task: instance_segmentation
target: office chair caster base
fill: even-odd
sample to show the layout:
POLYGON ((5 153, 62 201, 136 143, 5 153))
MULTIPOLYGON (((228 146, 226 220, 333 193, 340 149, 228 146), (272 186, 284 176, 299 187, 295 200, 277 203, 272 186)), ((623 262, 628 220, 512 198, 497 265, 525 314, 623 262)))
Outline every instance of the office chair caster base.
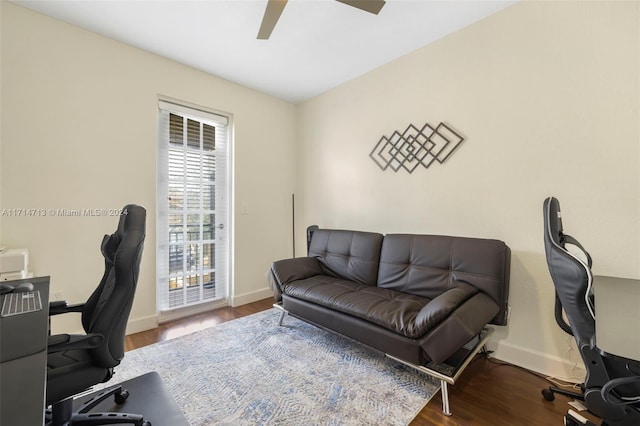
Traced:
POLYGON ((144 420, 142 415, 123 413, 85 413, 74 415, 68 425, 78 426, 85 425, 97 425, 120 424, 131 424, 137 426, 147 426, 151 424, 144 420))
POLYGON ((581 392, 570 391, 558 387, 552 386, 541 390, 542 395, 546 401, 553 401, 555 398, 555 394, 563 395, 576 400, 583 401, 585 400, 584 393, 584 386, 581 384, 580 386, 581 392))
POLYGON ((116 385, 115 387, 104 389, 83 403, 77 412, 73 412, 72 408, 73 404, 73 397, 52 405, 51 410, 46 410, 46 426, 104 425, 109 424, 131 424, 135 426, 151 426, 151 422, 144 420, 144 416, 137 414, 107 412, 109 413, 93 413, 90 411, 108 398, 113 395, 115 403, 119 405, 124 403, 129 398, 129 392, 120 385, 116 385))
POLYGON ((119 405, 124 403, 127 399, 129 396, 129 392, 125 389, 121 389, 120 391, 115 393, 114 395, 114 399, 115 403, 119 405))
POLYGON ((555 398, 554 392, 549 389, 543 389, 541 392, 545 400, 549 401, 553 401, 555 398))

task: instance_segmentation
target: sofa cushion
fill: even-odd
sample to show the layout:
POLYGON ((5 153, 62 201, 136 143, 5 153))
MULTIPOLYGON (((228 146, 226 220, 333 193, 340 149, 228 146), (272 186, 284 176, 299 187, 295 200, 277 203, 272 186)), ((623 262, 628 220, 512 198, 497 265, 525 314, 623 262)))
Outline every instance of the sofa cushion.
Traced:
POLYGON ((463 284, 459 287, 446 292, 432 300, 423 297, 357 283, 351 281, 324 275, 317 275, 310 278, 289 283, 284 286, 284 291, 286 295, 321 305, 363 319, 410 338, 419 338, 435 327, 470 297, 478 292, 475 288, 463 284))
MULTIPOLYGON (((506 315, 507 287, 503 284, 508 281, 510 257, 509 248, 502 242, 497 240, 428 235, 389 234, 384 237, 381 252, 378 280, 379 287, 413 294, 432 299, 449 289, 457 287, 463 284, 472 286, 492 299, 506 315)), ((502 323, 507 319, 502 317, 494 319, 495 324, 502 323)))
POLYGON ((325 274, 354 281, 358 283, 375 286, 377 282, 378 268, 383 237, 381 234, 355 231, 318 229, 314 231, 309 248, 309 257, 315 257, 323 267, 325 274))

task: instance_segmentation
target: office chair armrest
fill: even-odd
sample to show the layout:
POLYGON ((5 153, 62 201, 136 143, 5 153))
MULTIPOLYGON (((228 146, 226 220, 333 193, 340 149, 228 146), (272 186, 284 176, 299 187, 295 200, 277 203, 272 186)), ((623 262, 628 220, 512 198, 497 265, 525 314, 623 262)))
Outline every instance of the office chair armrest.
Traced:
POLYGON ((65 334, 49 336, 47 349, 48 353, 52 353, 70 350, 91 349, 98 347, 104 341, 104 336, 100 334, 93 334, 82 335, 73 335, 65 334))
POLYGON ((65 301, 54 301, 49 303, 49 316, 57 315, 72 312, 81 312, 85 304, 84 303, 78 304, 74 304, 70 305, 65 301))

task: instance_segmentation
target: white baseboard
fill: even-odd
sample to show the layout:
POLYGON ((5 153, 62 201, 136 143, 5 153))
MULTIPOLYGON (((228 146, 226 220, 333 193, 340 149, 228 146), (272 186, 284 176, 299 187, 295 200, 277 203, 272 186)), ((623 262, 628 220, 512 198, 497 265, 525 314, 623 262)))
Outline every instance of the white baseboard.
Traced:
POLYGON ((127 335, 149 330, 156 328, 159 324, 157 315, 151 315, 146 317, 130 320, 128 321, 126 329, 126 333, 127 335))
POLYGON ((160 324, 186 317, 214 310, 228 305, 226 299, 218 300, 184 307, 162 312, 158 316, 158 321, 160 324))
POLYGON ((584 380, 586 373, 584 366, 563 358, 544 353, 501 341, 496 343, 491 341, 488 345, 489 349, 494 350, 493 357, 542 374, 548 376, 575 383, 579 383, 584 380))
POLYGON ((267 298, 273 297, 273 292, 268 288, 263 289, 239 295, 235 295, 230 301, 230 306, 235 307, 250 303, 267 298))
MULTIPOLYGON (((159 324, 181 318, 187 316, 194 315, 222 307, 227 305, 227 301, 216 301, 216 302, 193 306, 173 311, 166 312, 161 315, 151 315, 146 317, 131 319, 127 322, 126 334, 128 335, 157 328, 159 324)), ((270 288, 266 288, 233 297, 229 302, 229 306, 236 307, 274 296, 270 288)))

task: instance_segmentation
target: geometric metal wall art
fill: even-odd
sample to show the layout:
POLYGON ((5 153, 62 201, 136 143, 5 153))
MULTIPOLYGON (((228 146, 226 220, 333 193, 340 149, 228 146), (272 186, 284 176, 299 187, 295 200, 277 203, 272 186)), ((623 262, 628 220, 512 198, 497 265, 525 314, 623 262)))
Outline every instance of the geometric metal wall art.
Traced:
POLYGON ((447 125, 441 122, 436 128, 427 123, 420 129, 411 124, 401 133, 396 131, 389 137, 383 135, 369 155, 372 159, 383 171, 390 167, 395 173, 402 168, 411 173, 421 164, 426 170, 435 160, 442 165, 464 139, 461 135, 447 125))

